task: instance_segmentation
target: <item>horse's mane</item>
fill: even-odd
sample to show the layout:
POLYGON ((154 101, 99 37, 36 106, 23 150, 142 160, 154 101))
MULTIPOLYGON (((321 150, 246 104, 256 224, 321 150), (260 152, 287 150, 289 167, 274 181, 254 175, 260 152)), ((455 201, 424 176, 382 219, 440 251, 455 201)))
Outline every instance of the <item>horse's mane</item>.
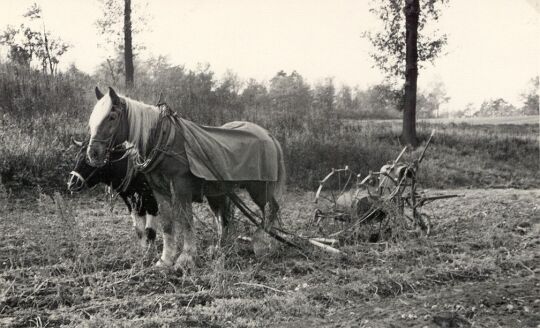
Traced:
POLYGON ((138 101, 126 97, 122 97, 125 99, 127 110, 127 118, 129 126, 129 135, 127 141, 130 145, 134 146, 140 154, 145 155, 147 152, 147 147, 151 132, 158 122, 160 113, 156 106, 148 105, 138 101))

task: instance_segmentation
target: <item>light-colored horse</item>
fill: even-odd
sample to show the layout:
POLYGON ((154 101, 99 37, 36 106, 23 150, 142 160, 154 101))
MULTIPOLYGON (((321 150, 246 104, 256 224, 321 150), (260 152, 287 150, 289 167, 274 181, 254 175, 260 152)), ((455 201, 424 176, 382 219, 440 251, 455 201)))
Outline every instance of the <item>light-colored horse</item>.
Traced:
MULTIPOLYGON (((188 269, 194 267, 197 252, 192 213, 192 201, 200 192, 203 181, 191 173, 185 147, 186 141, 180 127, 172 125, 176 132, 172 142, 174 154, 165 155, 145 175, 159 203, 163 230, 163 252, 156 266, 173 266, 177 268, 188 269), (177 240, 176 233, 179 227, 183 235, 183 249, 177 259, 177 240)), ((87 155, 90 164, 97 167, 103 166, 108 160, 109 154, 116 146, 126 142, 139 154, 147 154, 156 146, 151 143, 156 139, 152 136, 160 129, 160 111, 158 107, 135 101, 126 97, 118 96, 111 87, 107 95, 103 95, 96 86, 96 95, 98 100, 89 119, 90 137, 87 155)), ((274 159, 278 169, 278 181, 206 181, 207 189, 222 192, 210 192, 210 195, 206 195, 213 210, 224 216, 228 213, 225 191, 230 192, 234 186, 239 185, 247 190, 253 200, 262 211, 264 220, 262 223, 265 230, 270 230, 276 220, 279 207, 276 197, 284 186, 285 178, 285 169, 282 148, 274 138, 272 152, 278 155, 274 159), (267 205, 269 213, 264 213, 267 205)), ((253 238, 264 235, 258 231, 253 238)), ((226 223, 227 218, 223 217, 221 221, 226 223)))

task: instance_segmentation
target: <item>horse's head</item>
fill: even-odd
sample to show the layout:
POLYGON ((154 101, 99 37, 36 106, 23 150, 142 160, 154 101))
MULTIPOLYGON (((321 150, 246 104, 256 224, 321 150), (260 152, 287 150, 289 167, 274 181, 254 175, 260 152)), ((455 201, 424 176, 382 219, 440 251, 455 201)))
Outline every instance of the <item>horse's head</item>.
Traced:
POLYGON ((117 148, 127 140, 128 132, 127 107, 126 100, 117 95, 113 89, 109 87, 109 92, 105 95, 96 87, 95 91, 98 101, 95 105, 89 120, 90 134, 90 139, 87 151, 87 157, 90 165, 97 167, 102 167, 108 162, 111 151, 117 148))
POLYGON ((72 192, 77 192, 81 191, 86 188, 91 188, 101 181, 101 176, 100 172, 103 168, 97 168, 89 165, 86 159, 86 154, 88 146, 88 142, 77 141, 74 139, 72 139, 73 143, 80 148, 76 158, 76 163, 74 169, 70 173, 68 179, 67 185, 67 189, 72 192))
POLYGON ((68 190, 72 192, 79 192, 86 188, 91 188, 100 183, 104 183, 115 188, 122 183, 127 171, 127 163, 126 150, 123 148, 112 151, 110 155, 110 161, 105 165, 101 167, 94 167, 89 164, 86 155, 88 147, 88 142, 83 142, 72 139, 72 141, 79 149, 76 159, 76 163, 74 169, 70 172, 67 185, 68 190))

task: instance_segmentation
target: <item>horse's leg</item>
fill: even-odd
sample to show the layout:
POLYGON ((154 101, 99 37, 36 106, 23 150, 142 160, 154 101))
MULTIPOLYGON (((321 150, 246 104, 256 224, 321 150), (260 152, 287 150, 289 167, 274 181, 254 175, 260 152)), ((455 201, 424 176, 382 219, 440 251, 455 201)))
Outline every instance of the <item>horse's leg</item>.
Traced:
POLYGON ((231 211, 229 201, 225 195, 210 196, 206 195, 210 207, 214 214, 214 219, 218 235, 217 242, 215 246, 219 247, 223 246, 228 237, 229 230, 230 216, 230 211, 231 211))
POLYGON ((146 216, 145 234, 147 239, 151 242, 155 241, 156 236, 158 215, 158 206, 157 201, 153 194, 151 190, 144 190, 142 198, 143 204, 143 208, 145 212, 146 216))
POLYGON ((215 246, 217 247, 221 244, 222 240, 223 230, 223 219, 221 210, 220 205, 220 200, 218 196, 206 196, 207 199, 210 207, 214 215, 214 221, 217 232, 217 240, 218 240, 215 246))
POLYGON ((174 266, 178 269, 188 270, 195 267, 195 258, 197 255, 197 244, 195 236, 195 227, 193 223, 193 216, 191 204, 192 197, 190 193, 186 194, 175 194, 175 210, 178 211, 179 216, 179 227, 182 231, 182 235, 184 238, 184 244, 182 250, 174 266))
POLYGON ((275 182, 250 182, 246 185, 246 189, 252 199, 262 212, 264 221, 262 223, 264 228, 268 230, 272 228, 274 223, 278 219, 279 205, 274 195, 275 191, 275 182), (268 213, 266 213, 266 209, 268 209, 268 213))
POLYGON ((156 230, 158 217, 154 215, 147 213, 146 216, 145 235, 148 241, 150 242, 154 242, 156 237, 156 230))
POLYGON ((144 237, 146 219, 138 208, 137 204, 137 200, 133 194, 121 193, 119 194, 125 203, 130 213, 132 220, 132 224, 139 241, 142 248, 146 248, 146 240, 144 237))
POLYGON ((155 192, 155 195, 159 205, 159 209, 163 233, 163 248, 160 260, 156 264, 156 266, 164 266, 162 267, 172 266, 176 257, 177 248, 176 233, 176 229, 177 221, 170 203, 165 195, 155 192))
POLYGON ((246 185, 246 188, 252 199, 262 211, 263 217, 262 227, 257 229, 253 236, 253 247, 254 251, 257 256, 262 256, 271 252, 274 242, 273 238, 269 236, 267 232, 272 230, 274 223, 278 217, 279 205, 274 195, 275 189, 275 184, 272 182, 251 182, 246 185), (268 204, 268 213, 266 213, 266 208, 268 204))
POLYGON ((138 211, 134 210, 133 210, 131 214, 132 221, 137 237, 139 240, 140 245, 143 249, 147 247, 147 240, 145 235, 145 231, 146 217, 143 215, 139 215, 138 211))

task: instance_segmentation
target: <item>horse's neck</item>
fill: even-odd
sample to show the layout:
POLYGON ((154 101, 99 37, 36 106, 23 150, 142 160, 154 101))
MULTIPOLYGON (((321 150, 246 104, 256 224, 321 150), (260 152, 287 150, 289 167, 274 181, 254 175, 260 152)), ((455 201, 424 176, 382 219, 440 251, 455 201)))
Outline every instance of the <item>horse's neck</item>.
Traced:
POLYGON ((144 105, 136 103, 131 106, 137 106, 137 108, 130 108, 129 110, 127 123, 128 135, 127 139, 130 144, 136 148, 140 155, 145 155, 151 149, 152 145, 151 146, 153 136, 156 132, 157 126, 160 120, 159 117, 160 113, 156 111, 149 105, 144 105))

